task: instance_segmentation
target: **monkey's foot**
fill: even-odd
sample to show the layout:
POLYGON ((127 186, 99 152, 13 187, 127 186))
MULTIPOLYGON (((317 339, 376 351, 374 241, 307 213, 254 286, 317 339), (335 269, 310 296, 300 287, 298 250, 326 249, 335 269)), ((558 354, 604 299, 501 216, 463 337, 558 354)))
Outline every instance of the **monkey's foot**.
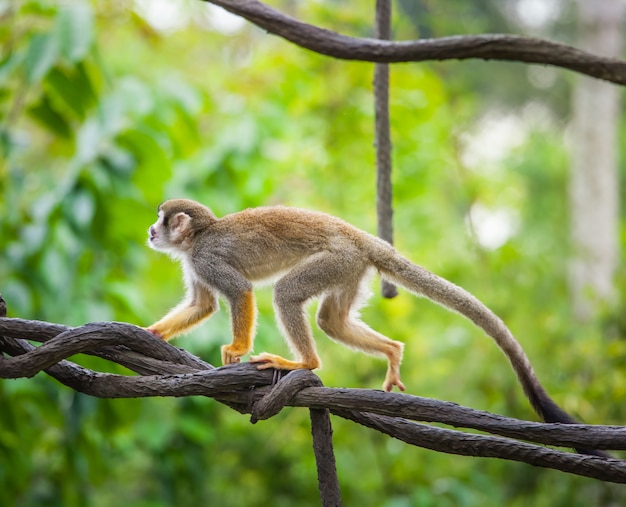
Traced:
POLYGON ((240 357, 244 355, 249 351, 235 347, 231 344, 231 345, 223 345, 221 349, 222 363, 224 365, 240 363, 240 357))
POLYGON ((398 373, 388 372, 382 387, 384 391, 388 392, 392 391, 394 386, 397 386, 400 391, 405 391, 405 385, 401 382, 400 377, 398 373))
POLYGON ((260 370, 271 368, 286 370, 308 369, 312 370, 320 367, 320 362, 318 358, 310 362, 299 362, 288 360, 277 355, 266 353, 261 354, 250 358, 250 363, 257 363, 257 369, 260 370))

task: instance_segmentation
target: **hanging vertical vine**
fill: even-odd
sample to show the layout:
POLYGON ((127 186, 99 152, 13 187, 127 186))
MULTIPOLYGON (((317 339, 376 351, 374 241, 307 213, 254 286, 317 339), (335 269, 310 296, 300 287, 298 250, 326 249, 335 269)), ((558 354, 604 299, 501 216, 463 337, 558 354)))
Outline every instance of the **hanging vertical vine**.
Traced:
MULTIPOLYGON (((389 66, 385 63, 378 63, 375 65, 374 82, 375 108, 375 133, 377 188, 377 206, 378 236, 393 245, 393 217, 391 173, 392 169, 389 106, 389 66)), ((376 0, 376 14, 375 35, 377 39, 389 40, 391 33, 391 0, 376 0)), ((393 298, 398 294, 396 286, 384 279, 381 283, 382 296, 386 298, 393 298)))

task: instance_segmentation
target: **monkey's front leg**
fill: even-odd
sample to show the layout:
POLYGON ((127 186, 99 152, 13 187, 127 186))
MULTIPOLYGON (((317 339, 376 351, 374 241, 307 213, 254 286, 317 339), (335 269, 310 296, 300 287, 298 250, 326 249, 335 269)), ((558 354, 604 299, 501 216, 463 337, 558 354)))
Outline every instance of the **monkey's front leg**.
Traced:
POLYGON ((209 317, 217 310, 218 306, 217 300, 214 294, 199 286, 194 286, 185 300, 169 312, 161 319, 146 329, 153 334, 164 340, 168 340, 190 329, 209 317))
POLYGON ((224 365, 236 363, 240 363, 240 358, 251 350, 254 338, 256 319, 256 307, 254 295, 252 290, 246 290, 230 300, 233 337, 232 343, 228 345, 224 345, 221 350, 222 362, 224 365))

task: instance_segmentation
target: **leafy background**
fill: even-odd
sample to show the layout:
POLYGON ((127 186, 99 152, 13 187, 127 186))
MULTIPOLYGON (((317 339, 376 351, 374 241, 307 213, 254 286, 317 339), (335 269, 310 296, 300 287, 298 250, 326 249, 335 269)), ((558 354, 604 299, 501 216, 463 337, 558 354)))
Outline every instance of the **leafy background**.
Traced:
MULTIPOLYGON (((147 326, 177 302, 183 292, 178 266, 145 247, 146 230, 160 201, 178 195, 200 200, 220 215, 251 206, 279 203, 329 211, 368 231, 375 231, 372 65, 331 60, 300 49, 198 2, 88 1, 21 0, 0 2, 0 289, 9 305, 9 315, 76 325, 99 320, 120 320, 147 326)), ((566 138, 572 74, 498 62, 394 65, 391 80, 395 223, 398 248, 416 262, 472 291, 506 321, 527 351, 548 391, 570 412, 590 423, 622 424, 624 419, 626 345, 622 307, 607 309, 600 318, 583 326, 572 318, 566 284, 568 250, 566 192, 568 158, 566 138)), ((33 379, 0 382, 0 504, 19 506, 155 506, 213 503, 225 506, 319 504, 307 411, 292 409, 257 425, 206 398, 105 400, 80 395, 40 374, 33 379)), ((334 441, 345 505, 371 506, 618 505, 626 499, 622 488, 520 464, 441 455, 407 446, 341 420, 334 420, 334 441)), ((407 343, 402 377, 410 392, 526 419, 535 419, 506 361, 491 341, 458 316, 404 293, 392 301, 383 300, 373 284, 374 297, 362 315, 373 327, 407 343)), ((423 2, 396 2, 394 38, 519 30, 496 2, 456 0, 423 12, 423 2)), ((319 373, 325 385, 378 388, 384 376, 384 362, 341 348, 316 331, 324 367, 319 373)), ((272 3, 307 21, 361 37, 372 35, 373 4, 359 10, 360 2, 277 2, 272 3)), ((175 344, 218 364, 220 345, 231 339, 226 311, 175 344)), ((270 290, 259 290, 260 316, 256 349, 287 353, 272 316, 270 290)), ((572 19, 567 8, 550 25, 551 33, 565 41, 572 37, 572 19)), ((92 358, 76 358, 86 366, 124 373, 123 369, 92 358)))

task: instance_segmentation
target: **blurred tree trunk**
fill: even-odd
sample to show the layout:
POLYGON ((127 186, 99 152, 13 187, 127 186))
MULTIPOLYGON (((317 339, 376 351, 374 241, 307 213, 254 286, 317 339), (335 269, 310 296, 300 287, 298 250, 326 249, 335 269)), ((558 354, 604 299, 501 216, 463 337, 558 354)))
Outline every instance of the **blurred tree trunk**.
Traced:
MULTIPOLYGON (((619 220, 618 153, 617 135, 619 123, 621 89, 611 84, 585 77, 578 77, 573 96, 573 134, 570 189, 571 233, 573 252, 570 269, 570 287, 575 316, 583 321, 593 318, 603 306, 612 302, 615 296, 613 281, 619 253, 619 220)), ((608 56, 621 55, 623 43, 622 30, 624 0, 577 0, 580 26, 580 48, 608 56)))

